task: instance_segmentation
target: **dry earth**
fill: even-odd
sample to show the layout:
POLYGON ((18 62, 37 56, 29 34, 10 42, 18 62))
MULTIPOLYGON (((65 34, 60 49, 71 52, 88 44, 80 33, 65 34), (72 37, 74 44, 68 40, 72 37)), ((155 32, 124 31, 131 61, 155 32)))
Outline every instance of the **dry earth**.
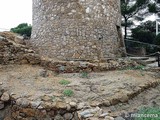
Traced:
POLYGON ((128 94, 137 90, 146 84, 151 83, 155 81, 159 81, 158 73, 141 70, 122 70, 112 71, 97 73, 82 74, 82 73, 58 74, 51 71, 47 71, 47 73, 45 73, 43 68, 38 66, 24 65, 0 65, 0 82, 2 87, 6 89, 16 98, 24 97, 30 100, 38 100, 42 99, 45 95, 49 95, 55 100, 66 100, 71 99, 77 102, 84 102, 88 103, 93 106, 101 103, 112 98, 120 97, 123 102, 127 100, 128 102, 125 103, 120 103, 116 105, 102 108, 107 112, 111 112, 112 116, 116 116, 121 113, 124 113, 130 111, 136 110, 143 106, 149 106, 156 105, 160 106, 160 85, 155 88, 151 88, 141 93, 136 97, 128 101, 129 98, 124 97, 128 94), (69 97, 64 96, 62 92, 66 89, 70 89, 74 92, 73 96, 69 97), (67 80, 71 82, 70 84, 66 85, 61 85, 59 82, 62 80, 67 80), (44 73, 48 75, 48 76, 43 75, 44 73))

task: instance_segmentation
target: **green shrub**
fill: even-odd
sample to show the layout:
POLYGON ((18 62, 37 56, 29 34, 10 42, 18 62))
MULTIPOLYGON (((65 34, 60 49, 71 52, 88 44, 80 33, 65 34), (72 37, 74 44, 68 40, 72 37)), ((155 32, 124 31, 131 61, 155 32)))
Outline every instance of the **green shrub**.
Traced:
POLYGON ((151 107, 153 108, 147 107, 149 108, 141 108, 138 113, 140 115, 147 115, 147 117, 136 117, 136 119, 134 120, 160 120, 160 108, 158 107, 151 107))
POLYGON ((70 97, 75 93, 73 91, 69 89, 65 89, 63 92, 64 95, 70 97))
POLYGON ((16 27, 15 28, 11 28, 10 32, 11 31, 15 33, 17 33, 21 35, 26 35, 24 36, 30 37, 31 36, 32 26, 27 24, 28 23, 24 23, 20 24, 16 27))
POLYGON ((62 80, 58 83, 62 85, 67 85, 71 83, 70 81, 66 80, 62 80))
POLYGON ((155 33, 152 32, 148 30, 140 28, 136 27, 138 28, 132 29, 132 36, 135 40, 139 40, 138 41, 152 44, 156 36, 155 33))
MULTIPOLYGON (((130 31, 132 31, 132 36, 134 41, 138 41, 146 43, 159 45, 160 44, 160 40, 159 38, 160 36, 157 36, 156 38, 156 22, 154 21, 149 21, 145 22, 141 24, 135 28, 134 28, 130 31)), ((129 49, 129 48, 142 47, 146 49, 147 54, 153 53, 158 51, 158 49, 150 45, 146 45, 132 42, 126 42, 126 48, 129 49)), ((160 25, 159 28, 160 30, 160 25)))
POLYGON ((160 34, 158 34, 155 39, 154 44, 159 45, 160 45, 160 34))

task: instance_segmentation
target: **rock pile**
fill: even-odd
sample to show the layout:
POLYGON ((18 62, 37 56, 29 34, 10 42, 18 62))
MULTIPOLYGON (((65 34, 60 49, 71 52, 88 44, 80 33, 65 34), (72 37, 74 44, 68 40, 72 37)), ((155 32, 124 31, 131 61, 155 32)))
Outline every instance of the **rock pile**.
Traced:
POLYGON ((98 106, 96 107, 85 106, 85 104, 82 105, 78 104, 75 102, 66 103, 62 101, 50 102, 36 102, 30 101, 25 98, 20 98, 14 101, 16 102, 11 106, 11 115, 6 117, 4 120, 10 120, 14 119, 19 120, 23 119, 26 120, 30 119, 47 120, 53 120, 51 119, 58 120, 113 120, 115 119, 108 114, 110 113, 105 112, 100 108, 98 106), (79 108, 80 106, 81 108, 81 109, 79 108))
POLYGON ((5 103, 9 102, 10 98, 10 96, 7 92, 3 91, 5 90, 1 88, 1 85, 0 88, 0 110, 4 109, 5 107, 5 103))
POLYGON ((0 64, 4 64, 19 63, 17 64, 28 63, 35 64, 40 62, 40 57, 34 53, 34 51, 30 49, 26 46, 24 41, 20 37, 13 33, 9 32, 4 32, 0 33, 0 64))
POLYGON ((8 108, 10 104, 10 99, 11 101, 10 94, 9 96, 8 92, 6 92, 3 88, 2 90, 1 84, 0 82, 0 120, 3 120, 6 116, 10 115, 10 110, 8 108))

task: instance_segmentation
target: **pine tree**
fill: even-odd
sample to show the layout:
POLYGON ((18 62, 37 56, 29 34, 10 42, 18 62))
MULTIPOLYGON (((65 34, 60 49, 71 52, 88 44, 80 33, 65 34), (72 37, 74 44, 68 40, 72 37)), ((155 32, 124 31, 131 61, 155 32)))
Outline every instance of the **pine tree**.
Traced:
MULTIPOLYGON (((136 13, 139 13, 141 10, 146 9, 148 9, 144 12, 146 13, 143 13, 144 15, 150 13, 158 13, 160 11, 159 8, 158 3, 160 3, 160 0, 121 0, 121 13, 124 19, 124 23, 125 33, 124 37, 126 40, 127 36, 127 29, 129 21, 129 19, 135 17, 133 18, 138 18, 138 14, 136 13)), ((142 18, 142 17, 143 16, 139 17, 142 18)))

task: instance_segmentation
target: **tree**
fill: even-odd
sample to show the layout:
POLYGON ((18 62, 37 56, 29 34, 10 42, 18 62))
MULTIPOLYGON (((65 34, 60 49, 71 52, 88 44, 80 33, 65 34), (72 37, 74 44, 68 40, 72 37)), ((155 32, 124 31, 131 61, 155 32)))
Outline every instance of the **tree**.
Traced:
MULTIPOLYGON (((156 37, 156 22, 154 21, 148 21, 144 23, 143 23, 137 27, 133 29, 132 30, 132 36, 135 41, 138 41, 151 44, 160 45, 160 35, 159 33, 156 37)), ((148 53, 152 53, 160 50, 159 48, 154 47, 151 45, 145 45, 132 43, 132 46, 136 47, 138 46, 146 48, 146 50, 148 53)), ((129 44, 128 46, 130 47, 131 45, 129 44)), ((159 28, 160 30, 160 25, 159 28)))
MULTIPOLYGON (((160 0, 155 0, 154 2, 151 0, 121 0, 121 13, 124 19, 124 24, 125 22, 124 26, 125 30, 125 34, 124 38, 127 38, 127 31, 128 23, 129 19, 135 17, 135 18, 137 17, 138 19, 137 13, 138 13, 142 10, 146 8, 147 8, 147 9, 146 13, 142 13, 145 14, 149 12, 152 13, 156 13, 158 12, 158 8, 156 4, 154 3, 158 3, 160 0)), ((142 18, 141 16, 140 18, 142 18)))
POLYGON ((160 34, 158 34, 155 39, 154 42, 156 45, 160 45, 160 34))
POLYGON ((11 28, 10 32, 11 31, 15 33, 17 33, 21 35, 26 35, 24 36, 30 37, 31 36, 32 26, 27 24, 28 23, 22 23, 20 24, 16 27, 15 28, 11 28))
POLYGON ((143 23, 137 27, 133 29, 132 30, 132 35, 133 39, 138 41, 152 44, 154 43, 154 40, 156 36, 155 31, 156 33, 156 22, 154 21, 155 22, 150 21, 146 21, 148 22, 143 23))

